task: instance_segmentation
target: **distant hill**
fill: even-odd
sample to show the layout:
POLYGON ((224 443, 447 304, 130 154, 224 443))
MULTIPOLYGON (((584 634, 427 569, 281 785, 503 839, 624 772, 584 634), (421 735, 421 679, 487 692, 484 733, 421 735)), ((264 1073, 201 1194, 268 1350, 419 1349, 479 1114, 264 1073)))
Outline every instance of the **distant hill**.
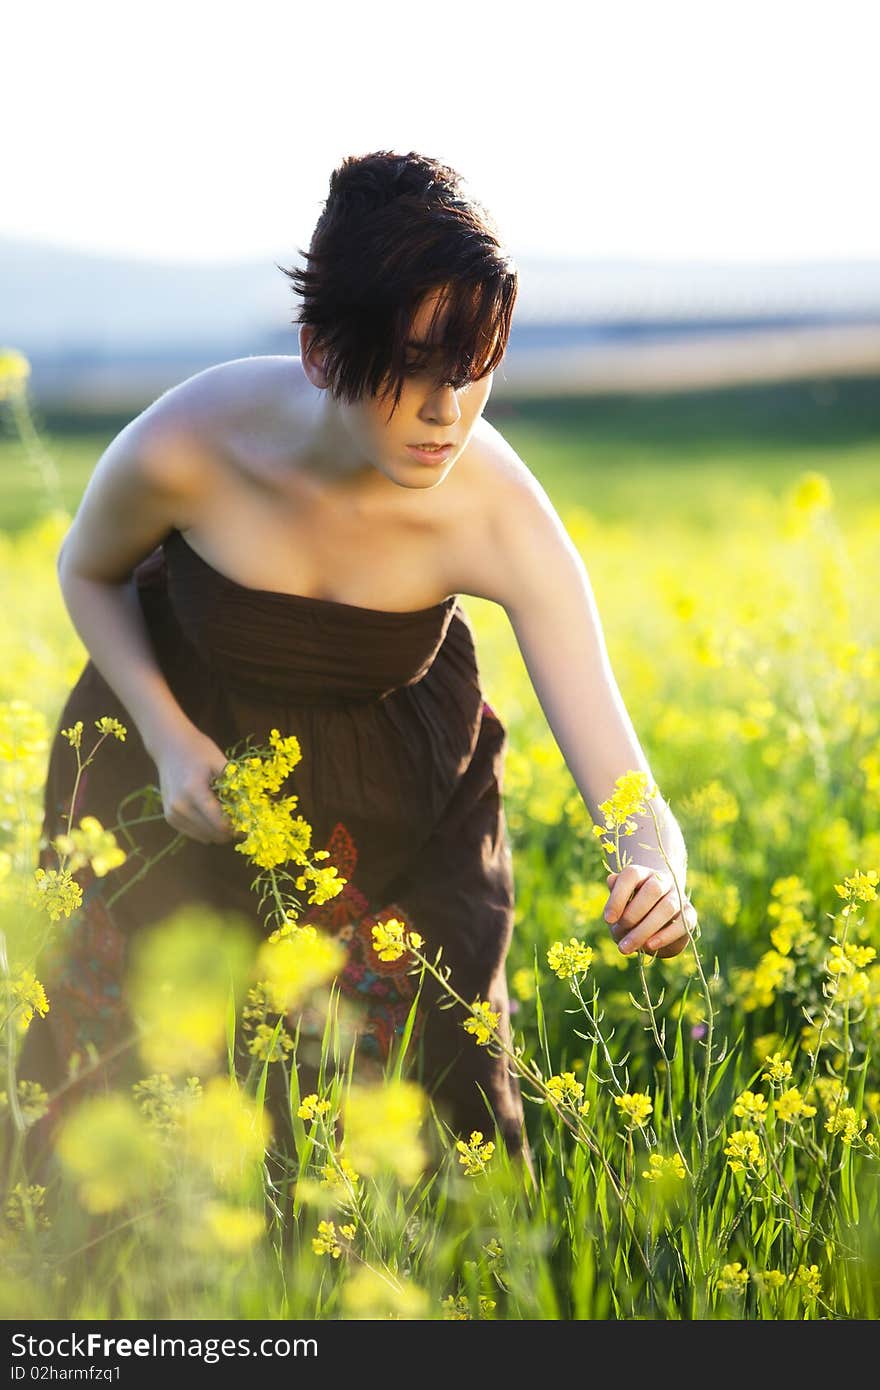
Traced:
MULTIPOLYGON (((26 352, 57 353, 86 348, 98 353, 130 348, 166 350, 173 346, 265 340, 288 331, 297 305, 289 284, 270 258, 211 265, 164 263, 71 250, 46 244, 0 237, 0 342, 14 343, 26 352)), ((880 317, 880 261, 811 263, 799 265, 601 261, 556 261, 518 256, 521 286, 514 320, 520 324, 551 321, 643 324, 660 321, 787 319, 809 317, 880 317)), ((297 258, 278 256, 279 263, 289 265, 297 258)))
MULTIPOLYGON (((732 371, 758 377, 768 369, 811 370, 825 359, 827 331, 836 325, 833 352, 841 353, 840 325, 850 325, 853 347, 844 349, 854 364, 880 362, 880 261, 759 264, 553 260, 517 256, 521 284, 509 350, 497 389, 526 389, 531 382, 561 382, 566 392, 593 382, 615 390, 615 380, 638 383, 639 377, 686 379, 706 369, 705 341, 714 340, 719 363, 726 352, 732 366, 710 370, 710 380, 732 371), (762 354, 750 345, 763 335, 767 351, 762 354)), ((167 263, 87 252, 0 236, 0 344, 18 348, 32 360, 32 388, 45 404, 72 402, 126 409, 211 362, 264 353, 297 353, 296 297, 271 257, 220 264, 167 263)), ((297 257, 278 254, 278 264, 291 265, 297 257)))

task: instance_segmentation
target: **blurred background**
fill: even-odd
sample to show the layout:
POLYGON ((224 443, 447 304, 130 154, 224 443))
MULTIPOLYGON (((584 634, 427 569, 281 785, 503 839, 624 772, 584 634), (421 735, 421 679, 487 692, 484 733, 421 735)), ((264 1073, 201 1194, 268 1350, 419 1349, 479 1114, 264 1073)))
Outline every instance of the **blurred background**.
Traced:
MULTIPOLYGON (((651 986, 674 1063, 653 1054, 634 975, 642 964, 620 954, 601 915, 609 889, 593 827, 534 694, 504 609, 466 594, 487 699, 510 730, 502 790, 516 868, 516 920, 508 967, 515 1027, 528 1056, 588 1082, 603 1163, 567 1157, 565 1127, 531 1104, 529 1122, 544 1129, 540 1226, 497 1218, 504 1263, 485 1264, 496 1207, 427 1195, 388 1203, 402 1229, 362 1221, 374 1250, 441 1298, 517 1288, 515 1316, 660 1316, 681 1283, 683 1316, 698 1317, 707 1293, 786 1272, 797 1300, 816 1274, 819 1317, 876 1317, 880 1287, 876 1171, 880 1109, 880 627, 876 577, 880 521, 880 187, 876 167, 880 8, 860 3, 546 0, 539 6, 338 0, 331 6, 252 0, 7 5, 0 31, 4 115, 0 237, 0 967, 29 968, 58 915, 30 909, 50 746, 87 656, 62 597, 55 566, 61 542, 99 457, 117 432, 168 388, 218 361, 298 351, 295 298, 278 267, 300 263, 335 169, 345 156, 381 149, 424 152, 455 167, 495 217, 521 272, 512 337, 485 410, 548 492, 590 573, 617 683, 657 782, 682 827, 706 973, 696 989, 697 953, 683 952, 651 986), (627 1085, 654 1094, 659 1153, 685 1150, 704 1177, 666 1226, 662 1198, 642 1207, 631 1135, 623 1143, 606 1060, 573 1021, 568 986, 546 974, 547 947, 573 938, 590 943, 604 1029, 627 1085), (772 1167, 753 1188, 726 1184, 724 1126, 760 1112, 731 1106, 778 1051, 817 1118, 811 1131, 774 1110, 772 1167), (634 1205, 617 1235, 613 1171, 634 1205), (641 1298, 635 1246, 659 1299, 641 1298), (829 936, 857 953, 829 965, 829 936)), ((244 1209, 212 1203, 233 1232, 209 1269, 178 1253, 195 1209, 188 1174, 183 1187, 105 1229, 120 1244, 29 1227, 33 1245, 13 1245, 13 1206, 0 1197, 1 1314, 65 1318, 335 1316, 340 1305, 323 1263, 230 1265, 244 1249, 244 1209)), ((92 1190, 117 1191, 119 1174, 147 1171, 126 1109, 116 1127, 89 1119, 78 1143, 92 1190)), ((84 999, 97 976, 118 999, 116 939, 98 923, 82 950, 84 999)), ((583 632, 559 641, 564 679, 583 632)), ((39 999, 33 974, 14 985, 23 1000, 39 999)), ((176 1125, 160 1088, 146 1098, 176 1125)), ((27 1088, 18 1106, 41 1114, 27 1088)))
POLYGON ((7 147, 0 224, 0 342, 30 359, 33 406, 57 423, 83 424, 128 418, 170 385, 220 359, 298 351, 292 293, 275 265, 300 263, 335 165, 346 155, 381 148, 424 151, 455 166, 495 215, 521 270, 521 291, 507 360, 496 376, 490 410, 529 398, 701 392, 761 383, 812 383, 827 406, 837 397, 829 383, 880 375, 880 194, 873 167, 872 56, 879 36, 877 16, 846 0, 833 11, 795 4, 709 6, 693 3, 565 6, 551 1, 537 18, 510 19, 496 6, 445 5, 441 16, 397 3, 336 6, 333 21, 277 0, 257 0, 243 17, 202 3, 152 5, 149 24, 118 6, 91 0, 80 7, 19 7, 4 20, 6 106, 23 114, 7 147))

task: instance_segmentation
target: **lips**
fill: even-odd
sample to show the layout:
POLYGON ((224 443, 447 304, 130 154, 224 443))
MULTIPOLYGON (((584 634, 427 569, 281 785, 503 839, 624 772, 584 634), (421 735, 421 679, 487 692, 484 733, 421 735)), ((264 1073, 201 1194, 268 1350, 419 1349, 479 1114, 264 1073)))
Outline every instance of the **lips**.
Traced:
POLYGON ((438 446, 408 445, 407 449, 413 457, 426 464, 436 465, 450 457, 454 449, 452 444, 438 446))

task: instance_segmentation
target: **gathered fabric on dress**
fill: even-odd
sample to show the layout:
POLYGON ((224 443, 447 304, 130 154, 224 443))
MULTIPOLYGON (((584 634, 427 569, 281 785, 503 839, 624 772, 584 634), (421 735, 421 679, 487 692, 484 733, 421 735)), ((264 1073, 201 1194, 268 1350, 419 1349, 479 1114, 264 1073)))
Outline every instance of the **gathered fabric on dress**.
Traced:
MULTIPOLYGON (((439 946, 453 986, 467 1001, 480 997, 500 1016, 503 1035, 510 1038, 505 961, 512 931, 514 899, 512 861, 502 799, 506 730, 482 693, 472 629, 456 595, 421 610, 394 612, 245 586, 216 571, 175 529, 133 572, 155 658, 184 714, 226 753, 246 740, 265 745, 273 728, 298 738, 303 755, 284 791, 296 793, 299 813, 312 825, 312 849, 325 848, 347 884, 337 898, 304 909, 303 919, 338 936, 348 952, 338 985, 362 1017, 357 1049, 381 1063, 406 1022, 416 986, 409 961, 381 962, 372 947, 372 925, 395 916, 421 935, 431 959, 439 946)), ((109 1054, 130 1029, 124 987, 128 943, 136 932, 190 903, 239 913, 265 931, 252 884, 257 869, 230 842, 207 845, 188 837, 136 882, 137 856, 102 878, 82 869, 83 904, 70 919, 60 919, 39 965, 51 1007, 45 1018, 32 1019, 19 1061, 19 1075, 53 1089, 68 1078, 68 1059, 88 1043, 109 1054), (128 878, 132 882, 111 907, 106 902, 128 878)), ((80 781, 72 824, 91 814, 106 827, 117 825, 122 799, 159 778, 127 711, 89 659, 64 705, 49 754, 40 862, 47 870, 58 863, 49 841, 67 828, 75 770, 74 756, 61 731, 82 719, 84 747, 100 716, 114 716, 128 728, 125 742, 109 739, 80 781)), ((515 1073, 462 1030, 463 1010, 439 1008, 440 988, 426 976, 417 1015, 418 1076, 457 1135, 487 1128, 486 1096, 511 1153, 522 1149, 523 1110, 515 1073)), ((151 858, 176 836, 162 816, 137 827, 137 846, 151 858)), ((69 1085, 41 1124, 46 1135, 78 1088, 69 1085)), ((106 1085, 121 1073, 109 1062, 100 1075, 106 1085)))

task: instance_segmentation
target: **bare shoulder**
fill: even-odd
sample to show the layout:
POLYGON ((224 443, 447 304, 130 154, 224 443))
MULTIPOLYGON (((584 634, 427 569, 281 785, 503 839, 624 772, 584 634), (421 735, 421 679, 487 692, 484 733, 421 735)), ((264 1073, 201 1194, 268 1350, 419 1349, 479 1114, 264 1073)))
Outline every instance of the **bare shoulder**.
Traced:
POLYGON ((468 452, 468 466, 460 479, 468 491, 468 507, 479 535, 469 534, 467 554, 462 554, 462 592, 489 599, 509 609, 516 591, 516 577, 528 555, 565 537, 564 529, 545 490, 518 452, 497 428, 481 416, 474 429, 468 452))
POLYGON ((66 564, 95 579, 120 580, 174 528, 184 530, 203 514, 207 500, 218 494, 231 477, 223 459, 222 442, 244 388, 239 386, 248 369, 233 362, 217 364, 168 389, 121 429, 97 460, 62 548, 66 564))
POLYGON ((154 424, 157 430, 186 433, 221 442, 226 431, 248 417, 258 418, 278 403, 280 378, 284 372, 289 379, 292 395, 303 374, 295 370, 299 360, 288 357, 265 356, 234 359, 211 365, 165 391, 140 417, 154 424))
POLYGON ((194 489, 220 487, 232 464, 238 469, 242 459, 258 456, 249 446, 272 429, 280 399, 295 402, 298 397, 297 385, 303 374, 295 370, 298 358, 265 356, 227 360, 207 367, 166 390, 131 425, 156 480, 168 486, 194 489))
POLYGON ((478 480, 480 501, 496 528, 527 526, 534 517, 536 511, 555 516, 555 511, 545 490, 521 456, 501 432, 482 416, 473 432, 475 476, 478 480))

